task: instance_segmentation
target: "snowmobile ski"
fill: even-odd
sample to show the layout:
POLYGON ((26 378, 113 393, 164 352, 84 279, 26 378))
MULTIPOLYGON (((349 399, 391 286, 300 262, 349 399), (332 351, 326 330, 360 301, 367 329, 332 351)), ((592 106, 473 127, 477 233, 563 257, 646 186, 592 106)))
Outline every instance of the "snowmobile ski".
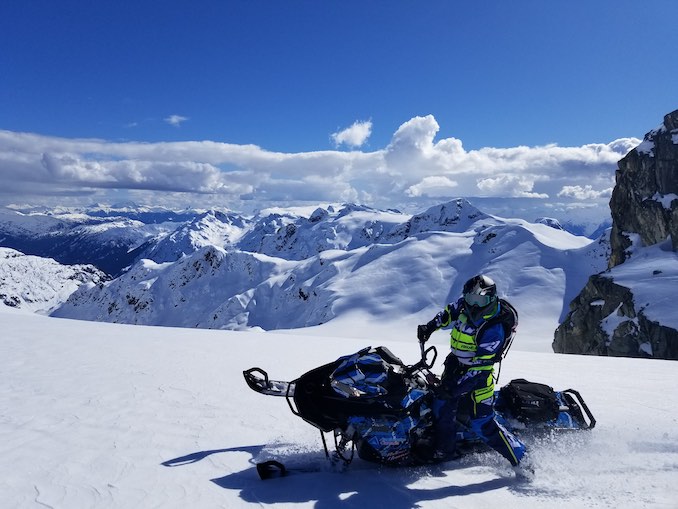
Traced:
POLYGON ((306 474, 328 473, 335 474, 343 474, 351 471, 374 470, 380 467, 372 463, 363 463, 357 468, 348 469, 349 464, 339 458, 333 457, 329 461, 317 462, 311 462, 304 464, 294 463, 291 465, 287 465, 280 461, 273 459, 256 463, 256 470, 261 480, 265 480, 286 477, 291 475, 306 474))

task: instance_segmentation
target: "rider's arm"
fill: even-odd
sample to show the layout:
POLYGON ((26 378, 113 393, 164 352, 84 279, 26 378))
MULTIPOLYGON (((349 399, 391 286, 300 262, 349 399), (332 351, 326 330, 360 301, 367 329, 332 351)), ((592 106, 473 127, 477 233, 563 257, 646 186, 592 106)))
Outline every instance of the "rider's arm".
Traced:
POLYGON ((460 303, 458 300, 457 302, 448 304, 445 309, 438 313, 431 322, 435 322, 436 329, 449 326, 451 322, 457 319, 459 315, 460 303))
POLYGON ((443 327, 449 326, 452 321, 457 319, 459 315, 460 300, 457 303, 449 304, 431 320, 428 323, 418 326, 417 331, 417 336, 420 342, 423 343, 427 341, 433 332, 443 327))
POLYGON ((495 357, 500 351, 505 340, 504 327, 499 323, 497 323, 485 329, 478 339, 478 342, 476 355, 473 359, 473 364, 478 363, 494 361, 495 357))

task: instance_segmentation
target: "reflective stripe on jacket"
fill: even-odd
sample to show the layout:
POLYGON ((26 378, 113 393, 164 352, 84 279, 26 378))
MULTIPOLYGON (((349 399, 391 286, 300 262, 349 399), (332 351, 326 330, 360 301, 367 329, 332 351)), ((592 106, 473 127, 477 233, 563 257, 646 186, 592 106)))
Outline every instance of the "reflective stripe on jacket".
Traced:
MULTIPOLYGON (((477 370, 491 370, 497 355, 501 350, 505 337, 503 327, 499 322, 483 328, 485 322, 475 325, 464 312, 463 303, 461 299, 454 304, 450 304, 441 312, 435 318, 438 328, 451 326, 451 353, 463 364, 477 370)), ((494 312, 483 317, 487 321, 497 315, 500 310, 499 302, 494 312)))

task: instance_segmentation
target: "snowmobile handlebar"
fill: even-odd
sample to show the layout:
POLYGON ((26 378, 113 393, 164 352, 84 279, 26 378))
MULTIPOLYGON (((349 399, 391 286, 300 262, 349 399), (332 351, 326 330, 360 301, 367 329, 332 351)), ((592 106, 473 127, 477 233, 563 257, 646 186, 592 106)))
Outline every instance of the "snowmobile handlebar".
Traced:
POLYGON ((421 354, 421 358, 418 362, 411 366, 407 367, 407 372, 410 374, 423 369, 430 370, 434 365, 437 358, 437 349, 433 345, 426 349, 424 348, 424 344, 420 342, 421 354), (434 354, 430 362, 429 363, 428 358, 431 352, 434 354))

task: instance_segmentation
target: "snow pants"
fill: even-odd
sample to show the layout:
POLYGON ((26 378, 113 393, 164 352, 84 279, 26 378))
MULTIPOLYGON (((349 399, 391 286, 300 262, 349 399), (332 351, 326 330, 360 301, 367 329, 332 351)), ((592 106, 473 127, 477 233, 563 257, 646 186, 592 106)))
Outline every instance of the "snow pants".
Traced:
POLYGON ((517 465, 525 453, 525 446, 511 433, 496 421, 494 409, 494 388, 493 369, 448 369, 448 364, 454 364, 446 362, 446 368, 441 381, 441 389, 434 408, 436 420, 436 449, 446 454, 454 454, 456 447, 457 418, 461 404, 468 413, 468 422, 462 423, 469 428, 484 442, 504 457, 513 465, 517 465))

